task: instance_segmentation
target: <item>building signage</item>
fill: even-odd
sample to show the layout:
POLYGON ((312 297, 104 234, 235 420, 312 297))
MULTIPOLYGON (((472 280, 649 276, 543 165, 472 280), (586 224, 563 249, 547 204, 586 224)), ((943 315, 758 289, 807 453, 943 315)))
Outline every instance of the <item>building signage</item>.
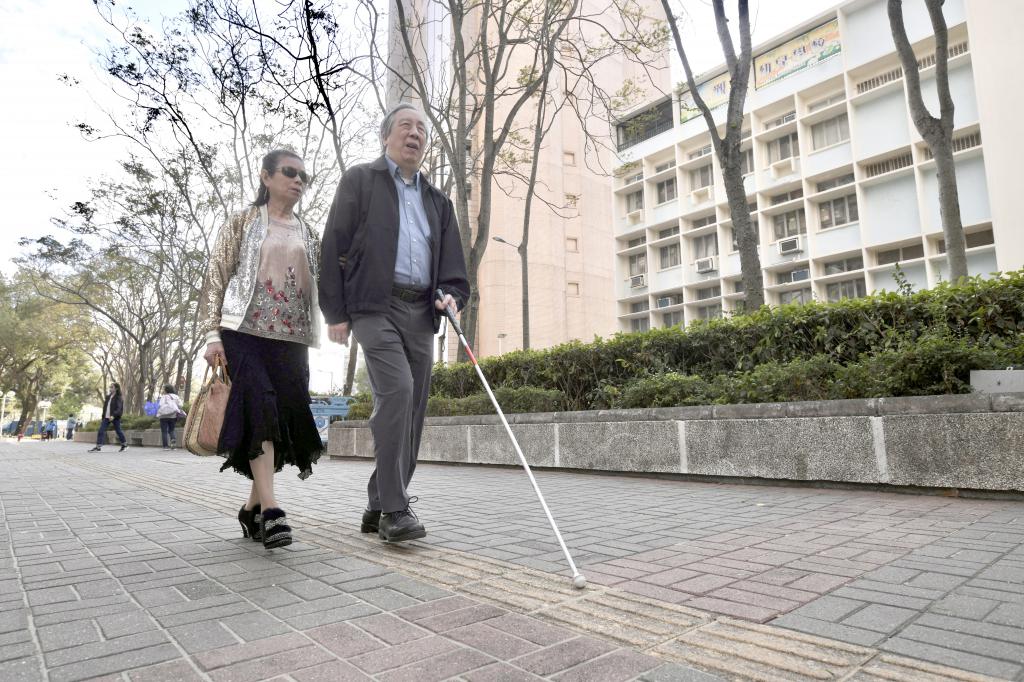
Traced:
POLYGON ((777 81, 823 62, 841 53, 841 44, 838 20, 833 20, 754 58, 755 88, 760 89, 777 81))
MULTIPOLYGON (((728 72, 697 85, 697 90, 703 100, 711 111, 728 101, 730 80, 728 72)), ((702 114, 687 89, 680 96, 680 123, 685 122, 702 114)))

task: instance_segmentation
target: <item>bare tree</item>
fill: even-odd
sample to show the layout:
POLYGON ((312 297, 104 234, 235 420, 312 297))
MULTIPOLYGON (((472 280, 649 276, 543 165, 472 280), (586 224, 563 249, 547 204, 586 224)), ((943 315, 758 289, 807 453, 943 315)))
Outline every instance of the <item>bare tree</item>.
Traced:
POLYGON ((676 47, 684 68, 690 95, 706 122, 722 172, 734 234, 739 247, 742 279, 747 310, 756 310, 764 304, 763 280, 758 250, 759 234, 752 222, 743 181, 743 155, 741 151, 743 111, 749 83, 751 63, 751 36, 748 0, 737 0, 740 51, 737 55, 729 28, 723 0, 712 0, 718 37, 726 60, 730 81, 724 135, 720 133, 710 108, 701 95, 684 48, 670 0, 661 0, 676 47))
MULTIPOLYGON (((401 79, 423 105, 432 128, 432 139, 440 149, 438 173, 453 193, 472 294, 462 314, 462 325, 471 344, 475 342, 480 301, 478 282, 479 269, 490 238, 494 180, 503 172, 502 157, 516 140, 517 119, 532 98, 536 97, 555 67, 559 50, 583 23, 601 24, 600 16, 583 16, 580 0, 552 0, 547 2, 476 0, 437 0, 430 18, 409 10, 409 0, 395 0, 393 26, 400 37, 402 69, 389 69, 389 78, 401 79), (451 37, 451 52, 445 59, 423 60, 418 37, 436 29, 440 23, 451 37)), ((622 36, 611 36, 605 49, 621 49, 622 36)), ((629 49, 638 52, 647 48, 631 42, 629 49)))
MULTIPOLYGON (((352 47, 352 36, 339 26, 329 4, 320 5, 304 0, 284 0, 270 25, 262 19, 261 14, 243 0, 206 0, 199 5, 211 16, 215 16, 258 40, 263 61, 268 65, 269 77, 280 96, 309 111, 321 137, 332 141, 334 170, 341 174, 375 145, 367 143, 373 137, 375 116, 370 113, 374 104, 380 104, 380 93, 371 89, 379 84, 375 78, 367 78, 356 69, 371 70, 368 45, 352 47)), ((347 367, 343 393, 350 395, 354 384, 358 353, 358 341, 352 336, 347 352, 347 367)), ((364 12, 370 35, 375 33, 376 12, 364 12)), ((357 5, 356 10, 366 10, 365 5, 357 5)))
POLYGON ((904 74, 908 100, 913 121, 919 133, 928 145, 935 160, 938 180, 940 211, 951 281, 956 282, 967 276, 966 248, 959 203, 955 164, 953 158, 954 103, 950 92, 948 72, 948 31, 942 8, 945 0, 925 0, 935 37, 935 80, 940 110, 939 117, 933 116, 924 103, 918 61, 908 38, 904 22, 902 0, 888 0, 887 9, 892 35, 904 74))

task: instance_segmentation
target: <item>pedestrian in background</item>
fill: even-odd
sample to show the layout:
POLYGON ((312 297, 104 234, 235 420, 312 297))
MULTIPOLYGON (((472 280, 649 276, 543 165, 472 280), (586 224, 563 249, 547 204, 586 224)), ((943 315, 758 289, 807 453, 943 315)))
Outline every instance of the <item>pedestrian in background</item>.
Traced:
POLYGON ((121 420, 123 412, 123 399, 119 383, 113 382, 105 400, 100 427, 97 433, 97 439, 96 446, 89 450, 89 452, 99 452, 105 443, 107 429, 112 425, 120 444, 119 452, 126 450, 127 446, 126 438, 121 428, 121 420))
POLYGON ((274 474, 288 464, 298 467, 300 480, 309 476, 324 447, 310 411, 308 349, 318 343, 316 286, 320 246, 317 235, 293 213, 309 180, 302 160, 296 153, 279 148, 263 157, 258 195, 250 208, 232 217, 219 231, 211 256, 200 304, 200 320, 208 341, 204 357, 211 366, 226 362, 231 384, 217 451, 227 458, 220 471, 230 467, 253 481, 248 500, 237 513, 244 537, 261 540, 267 549, 292 543, 292 531, 276 499, 273 486, 274 474))
POLYGON ((159 398, 156 415, 160 421, 163 449, 176 449, 175 426, 178 418, 185 415, 182 406, 182 400, 176 393, 173 385, 165 384, 163 393, 159 398))
POLYGON ((66 439, 69 441, 73 440, 74 431, 77 425, 77 422, 73 414, 69 414, 66 424, 66 439))

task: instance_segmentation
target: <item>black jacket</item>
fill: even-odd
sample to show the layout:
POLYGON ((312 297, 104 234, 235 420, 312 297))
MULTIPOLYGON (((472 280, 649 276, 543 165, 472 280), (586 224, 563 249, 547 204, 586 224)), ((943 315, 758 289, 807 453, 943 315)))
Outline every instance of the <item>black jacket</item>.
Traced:
POLYGON ((122 417, 123 411, 123 399, 121 393, 116 393, 112 395, 108 395, 107 399, 104 404, 103 416, 105 417, 107 413, 108 404, 109 402, 109 411, 112 419, 114 419, 122 417))
MULTIPOLYGON (((328 324, 347 322, 354 313, 381 313, 389 309, 396 257, 400 218, 397 191, 386 160, 383 155, 373 162, 354 166, 346 171, 337 189, 324 232, 318 288, 320 307, 328 324)), ((439 288, 456 299, 461 310, 469 297, 469 287, 459 231, 452 202, 421 176, 421 193, 430 228, 432 260, 431 275, 431 292, 439 288)), ((440 316, 431 303, 434 314, 435 331, 439 328, 440 316)))

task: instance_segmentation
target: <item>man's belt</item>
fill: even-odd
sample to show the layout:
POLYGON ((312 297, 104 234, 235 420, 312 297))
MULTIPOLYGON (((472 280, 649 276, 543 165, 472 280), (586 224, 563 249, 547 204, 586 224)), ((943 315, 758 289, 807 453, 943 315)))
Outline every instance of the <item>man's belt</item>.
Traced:
POLYGON ((409 287, 405 287, 397 285, 392 285, 392 296, 398 298, 403 301, 412 303, 415 302, 423 302, 428 301, 430 297, 430 293, 429 289, 420 289, 409 287))

